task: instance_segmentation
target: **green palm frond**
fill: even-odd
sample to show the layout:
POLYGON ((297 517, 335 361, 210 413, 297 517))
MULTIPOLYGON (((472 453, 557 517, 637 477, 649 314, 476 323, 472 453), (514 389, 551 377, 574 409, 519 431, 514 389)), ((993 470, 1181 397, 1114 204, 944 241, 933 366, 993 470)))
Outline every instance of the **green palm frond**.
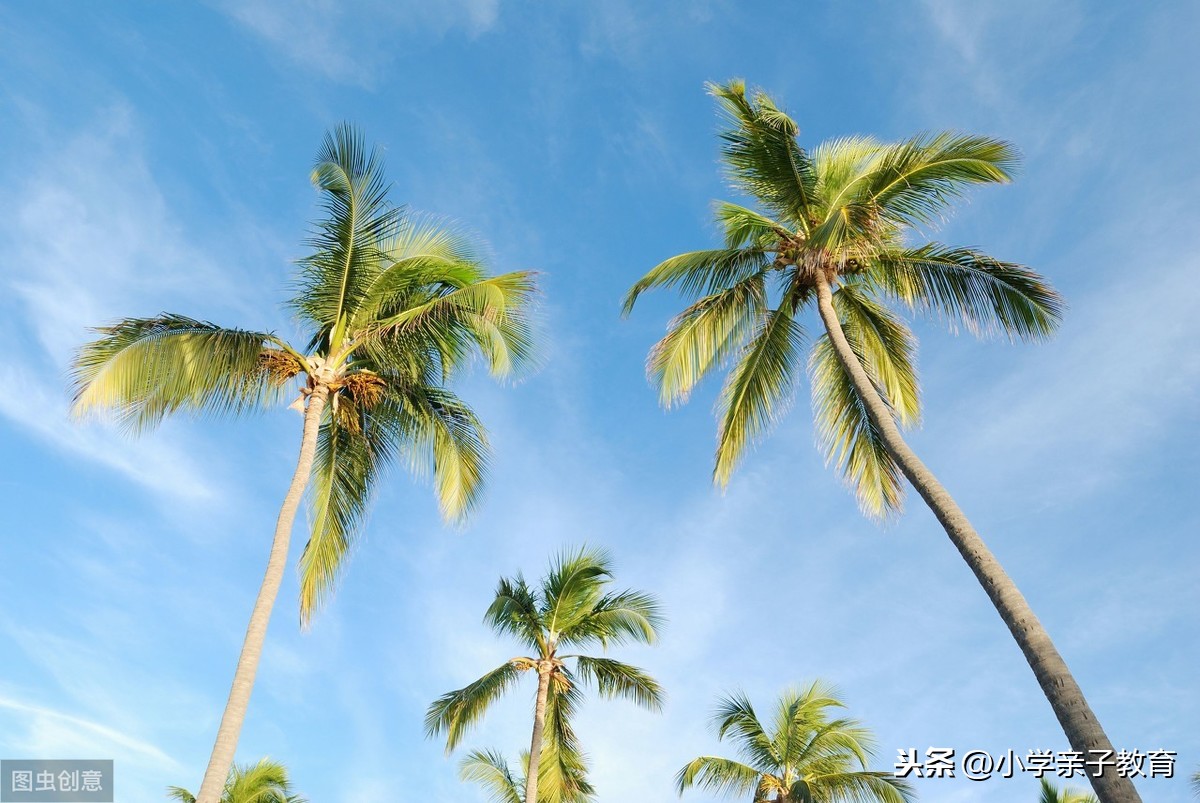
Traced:
POLYGON ((744 693, 738 692, 726 696, 720 700, 712 718, 718 739, 722 740, 731 735, 736 741, 739 752, 748 761, 761 770, 769 770, 781 765, 781 759, 776 750, 776 746, 761 724, 750 701, 744 693))
POLYGON ((468 344, 484 356, 494 377, 504 377, 528 366, 534 360, 533 327, 529 312, 536 289, 535 274, 526 270, 476 280, 463 286, 445 286, 431 296, 371 322, 362 336, 367 342, 412 334, 436 344, 444 355, 451 358, 444 363, 452 367, 460 362, 468 344))
POLYGON ((606 582, 612 577, 612 558, 606 550, 585 546, 564 550, 552 559, 549 571, 543 580, 541 589, 542 607, 542 618, 548 631, 555 636, 566 631, 590 614, 603 595, 606 582))
MULTIPOLYGON (((279 399, 290 375, 278 369, 279 363, 291 359, 269 345, 276 342, 271 334, 228 328, 174 314, 165 313, 153 318, 129 318, 96 330, 102 336, 80 348, 73 366, 74 394, 73 413, 82 416, 104 410, 115 411, 119 422, 136 431, 159 423, 165 416, 180 411, 199 413, 239 413, 279 399)), ((295 364, 293 373, 301 369, 295 364)))
POLYGON ((804 339, 803 329, 794 318, 794 309, 785 301, 783 305, 760 316, 753 336, 744 347, 722 390, 717 403, 719 427, 714 478, 722 487, 728 484, 734 469, 748 446, 762 436, 785 412, 793 394, 798 371, 799 357, 804 339))
POLYGON ((857 392, 848 373, 836 355, 827 335, 822 335, 814 346, 809 364, 814 413, 818 439, 825 451, 827 462, 833 463, 855 493, 864 512, 879 519, 901 509, 903 501, 903 478, 898 465, 885 447, 882 435, 868 414, 862 399, 857 392))
POLYGON ((412 436, 406 443, 410 468, 419 477, 432 471, 436 494, 443 517, 452 521, 462 521, 478 504, 487 470, 490 450, 485 430, 473 410, 450 391, 435 387, 417 386, 403 389, 403 401, 412 425, 412 436))
POLYGON ((857 770, 819 775, 800 780, 788 791, 791 799, 797 801, 835 801, 839 803, 907 803, 916 799, 915 791, 910 783, 889 773, 878 771, 857 770))
POLYGON ((518 574, 515 579, 501 578, 496 591, 494 600, 485 614, 484 621, 497 633, 513 635, 520 639, 524 645, 543 652, 548 650, 537 599, 522 576, 518 574))
POLYGON ((576 673, 581 681, 594 684, 602 697, 622 697, 632 701, 645 708, 657 711, 662 709, 664 696, 661 685, 641 669, 612 659, 583 656, 577 656, 575 660, 577 668, 576 673))
MULTIPOLYGON (((220 803, 308 803, 307 799, 293 792, 288 772, 284 764, 265 758, 254 764, 235 765, 231 770, 221 795, 220 803)), ((168 797, 181 803, 195 803, 195 798, 188 790, 171 785, 168 789, 168 797)))
POLYGON ((522 803, 524 779, 513 775, 504 757, 496 751, 475 750, 465 756, 459 764, 459 776, 461 780, 476 783, 483 787, 493 803, 522 803))
POLYGON ((721 366, 747 339, 766 308, 765 271, 746 277, 725 290, 706 297, 688 307, 670 322, 667 335, 651 349, 647 362, 647 373, 652 383, 658 386, 661 404, 668 408, 686 401, 694 387, 711 369, 721 366))
POLYGON ((657 643, 658 630, 662 627, 664 620, 660 603, 651 594, 630 590, 603 594, 588 615, 561 633, 560 644, 579 646, 596 643, 605 648, 612 644, 621 644, 632 641, 648 644, 657 643))
POLYGON ((880 255, 871 269, 871 279, 880 289, 917 310, 935 313, 953 325, 960 324, 976 335, 1002 334, 1025 339, 1041 339, 1057 330, 1065 308, 1064 300, 1038 273, 1024 266, 1000 261, 973 249, 947 247, 934 242, 917 248, 891 251, 880 255))
MULTIPOLYGON (((681 794, 688 789, 694 787, 724 795, 741 794, 758 789, 761 774, 754 768, 733 760, 711 756, 701 756, 688 763, 676 775, 676 790, 681 794)), ((761 799, 756 794, 756 800, 761 799)))
POLYGON ((808 154, 797 144, 798 127, 765 93, 757 92, 747 99, 744 81, 732 81, 723 85, 709 84, 708 89, 717 100, 727 120, 727 128, 721 132, 723 158, 734 186, 758 199, 776 217, 785 219, 805 231, 813 214, 817 177, 808 154))
POLYGON ((331 343, 335 328, 344 326, 346 319, 374 280, 385 257, 383 246, 395 236, 401 225, 403 211, 388 202, 389 184, 386 180, 381 150, 368 150, 363 136, 349 125, 341 124, 326 136, 312 172, 312 183, 322 192, 322 204, 325 214, 309 242, 313 253, 300 262, 301 275, 292 306, 301 317, 318 328, 311 347, 324 343, 327 348, 340 349, 341 341, 331 343))
POLYGON ((729 248, 691 252, 678 255, 659 264, 633 285, 623 301, 623 314, 629 315, 641 293, 653 288, 678 288, 682 296, 691 300, 719 293, 769 268, 771 264, 764 249, 757 247, 729 248))
POLYGON ((864 183, 863 194, 884 218, 900 225, 917 225, 933 221, 971 185, 1009 182, 1020 158, 1011 143, 992 138, 948 132, 929 135, 920 135, 899 143, 883 146, 877 156, 868 181, 864 183))
POLYGON ((726 248, 736 249, 747 246, 766 251, 771 251, 781 238, 790 237, 792 233, 782 224, 751 209, 725 201, 720 201, 715 204, 715 217, 724 234, 726 248))
POLYGON ((916 424, 920 418, 919 384, 916 372, 916 341, 912 332, 899 317, 872 297, 867 286, 861 282, 847 281, 833 295, 833 304, 851 347, 901 425, 907 427, 916 424))
POLYGON ((425 719, 426 734, 430 737, 445 733, 447 738, 447 753, 451 752, 461 741, 466 734, 484 715, 489 707, 516 683, 522 670, 517 662, 509 661, 463 688, 446 694, 439 698, 428 708, 425 719))
POLYGON ((1040 787, 1039 803, 1099 803, 1098 799, 1091 793, 1084 791, 1067 789, 1059 791, 1047 778, 1040 778, 1040 787))

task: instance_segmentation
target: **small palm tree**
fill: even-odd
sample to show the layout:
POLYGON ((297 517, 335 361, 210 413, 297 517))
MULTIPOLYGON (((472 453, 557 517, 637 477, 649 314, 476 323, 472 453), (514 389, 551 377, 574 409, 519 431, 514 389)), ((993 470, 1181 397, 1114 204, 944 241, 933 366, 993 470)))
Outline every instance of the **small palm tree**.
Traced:
MULTIPOLYGON (((219 803, 307 803, 307 799, 292 792, 290 780, 285 765, 265 758, 254 765, 234 766, 220 794, 219 803)), ((180 787, 168 787, 168 797, 183 803, 196 803, 196 798, 188 791, 180 787)))
POLYGON ((866 769, 873 750, 873 738, 869 730, 853 719, 832 717, 830 710, 845 707, 832 687, 817 681, 805 689, 788 689, 777 702, 770 730, 760 722, 749 700, 742 693, 723 698, 712 720, 719 740, 731 735, 737 745, 742 760, 708 756, 696 758, 677 773, 677 787, 680 794, 694 786, 722 794, 752 794, 753 803, 900 803, 914 799, 908 783, 888 773, 866 769))
POLYGON ((304 380, 296 405, 304 414, 298 462, 279 514, 266 571, 251 615, 231 689, 199 795, 199 803, 216 803, 232 764, 272 610, 285 568, 294 518, 311 476, 311 533, 300 560, 300 614, 304 624, 331 591, 353 541, 362 526, 370 494, 388 465, 400 458, 419 471, 431 468, 443 516, 461 519, 477 502, 487 463, 487 437, 474 412, 445 385, 475 352, 483 354, 495 376, 506 376, 529 358, 531 349, 527 307, 535 286, 529 272, 487 276, 472 242, 445 227, 423 222, 391 204, 379 152, 369 152, 354 129, 343 125, 327 136, 312 175, 327 212, 311 240, 312 253, 301 261, 299 282, 290 306, 309 331, 305 343, 294 347, 272 333, 232 329, 174 314, 126 319, 99 330, 100 338, 82 347, 75 361, 75 412, 113 411, 134 431, 157 424, 170 413, 243 413, 277 400, 296 376, 304 380))
MULTIPOLYGON (((786 411, 806 360, 802 311, 815 305, 824 334, 816 340, 807 359, 818 432, 829 462, 836 463, 867 513, 882 518, 900 510, 905 479, 918 491, 982 585, 1025 656, 1075 751, 1113 750, 1067 666, 1030 606, 940 481, 906 443, 899 428, 919 420, 914 334, 888 302, 912 312, 929 313, 976 333, 1036 340, 1050 335, 1059 323, 1063 301, 1044 279, 1030 268, 998 260, 974 249, 911 241, 971 185, 1008 182, 1018 157, 1010 144, 985 137, 945 133, 889 144, 862 137, 839 138, 806 152, 797 142, 798 126, 765 93, 747 95, 743 82, 710 87, 729 120, 722 153, 734 186, 758 201, 761 210, 720 202, 715 212, 726 237, 722 248, 680 254, 658 265, 633 286, 624 301, 627 314, 644 290, 676 286, 695 301, 671 321, 666 335, 650 352, 647 369, 665 407, 684 402, 704 375, 729 367, 717 404, 719 421, 714 480, 723 487, 747 449, 786 411)), ((1091 780, 1104 803, 1140 801, 1130 781, 1108 772, 1091 780)))
MULTIPOLYGON (((487 791, 493 803, 523 803, 529 765, 529 751, 521 751, 521 774, 513 773, 503 755, 495 751, 482 751, 476 750, 467 755, 460 764, 460 779, 477 783, 487 791)), ((589 803, 595 799, 595 790, 586 779, 586 766, 581 762, 561 776, 561 784, 538 783, 538 803, 589 803)), ((546 755, 543 752, 542 765, 547 766, 546 755)))
POLYGON ((1058 790, 1047 778, 1040 778, 1041 790, 1038 803, 1098 803, 1098 799, 1093 794, 1077 789, 1070 789, 1058 790))
POLYGON ((582 699, 581 684, 592 685, 602 697, 624 697, 654 711, 661 708, 663 694, 657 682, 640 669, 609 658, 560 653, 560 649, 617 644, 633 641, 654 644, 661 621, 658 602, 650 595, 632 590, 608 591, 612 578, 611 559, 605 551, 586 548, 563 552, 553 560, 539 588, 529 586, 521 575, 501 579, 484 621, 498 633, 516 637, 533 655, 515 657, 463 688, 444 695, 430 705, 424 722, 429 737, 445 733, 447 752, 452 751, 499 697, 514 685, 523 672, 536 672, 537 688, 528 765, 540 768, 525 775, 525 803, 540 803, 540 788, 544 783, 547 799, 567 799, 571 778, 582 766, 582 753, 570 720, 582 699))

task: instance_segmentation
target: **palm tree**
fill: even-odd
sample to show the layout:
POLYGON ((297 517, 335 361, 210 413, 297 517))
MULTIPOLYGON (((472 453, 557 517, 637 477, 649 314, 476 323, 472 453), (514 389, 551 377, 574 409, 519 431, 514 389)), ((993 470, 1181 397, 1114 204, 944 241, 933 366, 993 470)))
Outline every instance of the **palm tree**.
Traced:
MULTIPOLYGON (((505 758, 499 752, 476 750, 467 755, 460 764, 460 779, 478 783, 488 792, 493 803, 522 803, 529 765, 529 751, 521 751, 522 773, 518 775, 512 772, 505 758)), ((561 778, 563 782, 557 786, 550 784, 539 784, 538 791, 539 803, 589 803, 595 799, 595 790, 586 779, 586 765, 581 762, 561 778)), ((542 766, 548 765, 543 754, 542 766)))
POLYGON ((632 641, 654 644, 661 621, 659 606, 653 596, 633 590, 608 591, 612 578, 611 559, 605 551, 584 547, 557 555, 538 588, 529 586, 522 575, 500 579, 494 599, 484 617, 496 633, 513 636, 534 654, 515 657, 461 689, 447 693, 430 705, 424 722, 429 737, 446 733, 446 751, 452 751, 492 704, 515 684, 523 672, 536 671, 537 687, 528 765, 540 768, 525 775, 525 803, 540 802, 539 784, 545 784, 545 799, 567 799, 571 778, 582 769, 582 753, 570 721, 582 700, 581 683, 593 686, 603 698, 623 697, 651 710, 660 710, 663 696, 659 684, 642 670, 606 657, 560 654, 559 650, 597 645, 603 648, 632 641))
POLYGON ((1057 790, 1049 780, 1044 777, 1040 779, 1041 785, 1041 793, 1039 797, 1039 803, 1098 803, 1097 797, 1087 792, 1074 789, 1057 790))
POLYGON ((489 452, 485 432, 474 413, 445 384, 477 351, 487 360, 494 375, 504 377, 530 358, 531 347, 527 308, 535 287, 529 272, 487 276, 472 242, 447 228, 409 215, 390 203, 379 151, 367 151, 361 136, 345 124, 327 135, 311 177, 322 195, 325 217, 316 227, 290 306, 309 333, 305 345, 293 346, 271 333, 227 328, 175 314, 126 319, 98 330, 101 336, 81 349, 75 361, 75 412, 112 411, 134 431, 155 425, 170 413, 243 413, 279 400, 293 376, 304 382, 295 405, 304 415, 298 462, 278 517, 265 575, 253 608, 230 693, 199 795, 199 803, 216 803, 231 765, 252 689, 271 611, 284 573, 293 521, 311 475, 311 535, 300 559, 300 614, 304 625, 330 592, 364 519, 370 493, 389 464, 403 458, 419 473, 431 468, 442 514, 458 520, 476 506, 489 452))
POLYGON ((818 681, 803 689, 787 689, 777 701, 770 732, 760 721, 745 694, 734 694, 722 699, 712 719, 719 741, 730 735, 736 742, 742 761, 706 755, 695 759, 677 773, 677 787, 680 794, 693 786, 723 794, 753 794, 753 803, 898 803, 914 799, 909 783, 888 773, 866 769, 873 750, 873 738, 869 730, 852 718, 834 718, 828 710, 845 707, 834 688, 818 681))
MULTIPOLYGON (((724 487, 746 449, 786 411, 805 358, 801 311, 814 302, 825 333, 815 342, 808 360, 817 428, 829 461, 836 463, 866 512, 879 518, 900 510, 903 479, 907 479, 933 512, 981 584, 1019 645, 1075 751, 1112 750, 1112 746, 1042 624, 945 488, 905 442, 899 429, 919 419, 914 335, 888 301, 914 312, 928 313, 973 332, 1036 340, 1052 334, 1064 308, 1060 296, 1033 270, 966 248, 908 242, 921 226, 932 223, 971 185, 1008 182, 1018 157, 1010 144, 985 137, 940 133, 888 144, 862 137, 836 139, 807 152, 797 142, 798 126, 761 91, 748 96, 742 81, 710 87, 728 118, 722 154, 734 187, 755 199, 760 209, 719 202, 715 213, 726 237, 722 248, 680 254, 658 265, 632 287, 624 303, 627 314, 643 291, 655 287, 677 287, 695 301, 671 321, 667 334, 650 351, 647 369, 665 407, 684 402, 702 376, 731 365, 717 403, 719 422, 714 480, 724 487)), ((1109 773, 1091 780, 1104 803, 1139 801, 1130 781, 1109 773)))
MULTIPOLYGON (((233 766, 220 794, 219 803, 307 803, 307 799, 297 794, 293 794, 286 767, 280 763, 264 758, 254 765, 233 766)), ((182 803, 196 803, 196 798, 188 791, 180 787, 168 787, 168 797, 182 803)))

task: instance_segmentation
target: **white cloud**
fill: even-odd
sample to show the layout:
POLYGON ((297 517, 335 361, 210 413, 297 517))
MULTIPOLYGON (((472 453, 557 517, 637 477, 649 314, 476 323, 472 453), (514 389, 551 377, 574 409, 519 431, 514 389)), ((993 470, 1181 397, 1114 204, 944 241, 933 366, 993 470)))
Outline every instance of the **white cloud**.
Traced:
POLYGON ((492 29, 499 17, 499 0, 442 0, 432 3, 415 0, 354 0, 350 2, 334 2, 330 0, 304 0, 298 3, 275 0, 256 0, 229 2, 222 0, 217 6, 240 24, 275 47, 292 62, 336 81, 370 87, 376 83, 378 72, 386 67, 401 44, 397 40, 404 33, 440 37, 457 30, 474 37, 492 29))

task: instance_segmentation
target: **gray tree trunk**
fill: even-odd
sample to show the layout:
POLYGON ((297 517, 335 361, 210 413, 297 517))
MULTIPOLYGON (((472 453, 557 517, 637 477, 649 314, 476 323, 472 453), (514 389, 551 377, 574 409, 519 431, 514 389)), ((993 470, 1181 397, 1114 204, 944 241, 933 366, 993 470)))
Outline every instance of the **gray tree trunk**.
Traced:
POLYGON ((543 662, 539 660, 538 669, 538 686, 535 707, 535 714, 529 754, 529 765, 526 776, 525 803, 537 803, 539 775, 540 755, 542 746, 551 667, 543 666, 543 662))
MULTIPOLYGON (((903 439, 890 411, 850 347, 833 306, 831 288, 826 280, 817 280, 819 313, 839 360, 848 373, 887 449, 905 476, 932 511, 983 587, 1026 658, 1063 729, 1073 750, 1081 752, 1086 760, 1095 758, 1091 751, 1107 751, 1109 760, 1116 759, 1113 747, 1060 654, 1019 590, 987 547, 951 496, 903 439)), ((1140 803, 1141 799, 1130 779, 1119 777, 1111 764, 1101 776, 1092 764, 1084 764, 1100 803, 1140 803)))
POLYGON ((312 470, 321 416, 329 392, 327 387, 319 384, 309 396, 304 421, 301 448, 291 484, 280 509, 265 575, 252 611, 231 688, 210 759, 195 803, 219 803, 233 762, 240 733, 247 710, 273 607, 285 572, 293 523, 312 470))

